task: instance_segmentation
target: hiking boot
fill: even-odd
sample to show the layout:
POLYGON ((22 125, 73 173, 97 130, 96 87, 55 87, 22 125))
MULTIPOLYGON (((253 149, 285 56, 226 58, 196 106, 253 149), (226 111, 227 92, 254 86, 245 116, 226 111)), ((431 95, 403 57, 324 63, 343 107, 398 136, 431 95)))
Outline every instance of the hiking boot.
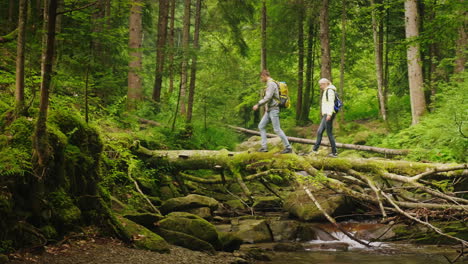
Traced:
POLYGON ((279 153, 281 154, 285 154, 292 153, 292 148, 288 147, 290 148, 286 148, 279 153))
POLYGON ((334 158, 338 157, 338 154, 336 153, 332 153, 328 154, 328 157, 333 157, 334 158))
POLYGON ((258 148, 257 152, 268 152, 268 149, 263 147, 259 149, 258 148))

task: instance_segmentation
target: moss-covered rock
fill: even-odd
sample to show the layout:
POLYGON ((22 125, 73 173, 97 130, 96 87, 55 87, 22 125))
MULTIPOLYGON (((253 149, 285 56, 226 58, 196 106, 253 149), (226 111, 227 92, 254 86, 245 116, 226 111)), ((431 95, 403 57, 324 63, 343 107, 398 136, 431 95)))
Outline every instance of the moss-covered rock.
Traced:
POLYGON ((279 220, 270 220, 269 225, 271 231, 275 242, 280 241, 292 241, 296 239, 297 237, 297 233, 300 226, 300 224, 298 221, 290 220, 285 221, 279 220))
POLYGON ((239 200, 238 199, 234 200, 229 200, 224 203, 229 206, 232 209, 243 210, 247 207, 239 200))
MULTIPOLYGON (((284 209, 299 219, 305 221, 309 221, 326 220, 322 213, 315 205, 312 201, 303 190, 298 190, 300 191, 293 192, 289 194, 284 203, 284 209)), ((322 207, 324 211, 333 216, 349 213, 354 207, 346 198, 344 195, 336 194, 321 190, 316 191, 315 196, 322 207)))
POLYGON ((184 247, 190 249, 200 251, 205 251, 213 253, 215 252, 215 248, 209 243, 193 236, 182 232, 178 232, 173 230, 167 230, 163 228, 157 228, 156 231, 161 236, 170 243, 176 245, 184 247))
POLYGON ((73 202, 69 195, 62 189, 58 189, 58 190, 49 194, 49 199, 52 209, 54 219, 60 223, 64 226, 71 226, 79 222, 81 218, 81 211, 73 202))
POLYGON ((266 220, 247 219, 243 220, 233 221, 232 225, 232 229, 235 234, 241 238, 245 243, 251 243, 272 242, 273 238, 266 220))
POLYGON ((219 232, 219 239, 221 243, 221 246, 223 251, 232 252, 239 249, 243 241, 240 237, 233 233, 229 232, 219 232))
MULTIPOLYGON (((416 225, 409 226, 403 225, 398 225, 392 228, 392 230, 396 235, 388 240, 408 240, 415 243, 426 244, 455 244, 459 242, 440 235, 428 227, 418 224, 416 225)), ((468 240, 468 224, 465 222, 453 221, 448 222, 431 222, 431 224, 438 228, 443 232, 466 241, 468 240)))
POLYGON ((203 207, 209 207, 212 211, 217 209, 220 203, 214 199, 210 197, 195 194, 191 194, 184 197, 173 198, 168 200, 164 201, 160 209, 163 214, 166 214, 171 212, 180 211, 186 211, 191 209, 203 207))
POLYGON ((156 223, 161 220, 164 219, 164 216, 158 214, 152 213, 136 213, 132 214, 126 214, 122 216, 132 221, 149 229, 153 229, 156 223))
POLYGON ((252 207, 256 211, 274 211, 281 210, 282 206, 282 202, 280 198, 275 196, 268 196, 266 197, 255 197, 255 201, 252 207))
POLYGON ((169 246, 165 240, 160 236, 158 234, 154 233, 146 228, 130 220, 120 216, 116 218, 122 223, 122 226, 126 236, 132 239, 134 244, 137 248, 150 250, 162 253, 167 253, 170 251, 169 246))
POLYGON ((174 212, 169 214, 166 218, 158 222, 157 225, 161 228, 167 230, 174 231, 184 233, 191 236, 209 243, 216 249, 220 249, 221 245, 219 241, 218 234, 216 228, 210 223, 204 219, 198 216, 192 214, 181 212, 174 212))
POLYGON ((199 207, 201 208, 196 208, 187 210, 188 213, 194 214, 201 217, 202 218, 207 220, 211 220, 212 218, 211 209, 208 207, 199 207))

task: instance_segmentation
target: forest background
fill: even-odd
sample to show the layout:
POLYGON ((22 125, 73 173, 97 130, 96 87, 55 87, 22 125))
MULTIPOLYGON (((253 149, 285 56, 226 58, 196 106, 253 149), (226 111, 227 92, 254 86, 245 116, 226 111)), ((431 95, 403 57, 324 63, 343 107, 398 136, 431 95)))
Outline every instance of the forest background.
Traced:
MULTIPOLYGON (((252 107, 260 98, 264 87, 259 78, 261 69, 268 69, 275 80, 288 82, 292 107, 281 112, 281 124, 287 135, 312 138, 320 118, 318 79, 328 77, 337 87, 345 106, 336 119, 337 142, 413 150, 402 159, 422 161, 467 163, 468 76, 465 70, 467 46, 467 3, 462 0, 337 0, 333 1, 277 0, 265 1, 241 0, 96 0, 1 0, 0 5, 0 211, 0 253, 11 252, 13 248, 44 243, 35 241, 29 235, 46 241, 70 230, 83 218, 91 224, 113 218, 105 203, 110 203, 110 194, 121 193, 123 197, 132 192, 131 172, 136 171, 159 184, 165 171, 148 167, 130 150, 135 139, 148 149, 232 149, 245 138, 225 125, 234 125, 256 129, 261 113, 252 111, 252 107)), ((340 156, 357 157, 376 155, 348 150, 340 152, 340 156)), ((310 146, 293 145, 297 153, 309 151, 310 146)), ((128 198, 129 202, 139 208, 136 198, 128 198)))

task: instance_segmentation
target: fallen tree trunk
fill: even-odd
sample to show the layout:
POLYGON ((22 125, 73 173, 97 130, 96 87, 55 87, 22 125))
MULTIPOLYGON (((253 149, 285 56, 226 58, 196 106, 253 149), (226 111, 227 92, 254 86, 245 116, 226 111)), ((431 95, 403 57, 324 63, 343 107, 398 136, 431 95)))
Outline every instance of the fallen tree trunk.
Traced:
MULTIPOLYGON (((336 147, 340 148, 367 151, 384 154, 389 155, 405 155, 409 153, 409 150, 403 150, 383 148, 368 146, 363 145, 347 144, 337 142, 336 147)), ((315 140, 293 137, 287 137, 290 142, 300 143, 305 144, 315 144, 316 142, 315 140)), ((249 134, 256 135, 260 135, 260 132, 239 127, 233 126, 227 126, 237 131, 249 134)), ((277 137, 276 134, 267 133, 267 137, 277 137)), ((322 140, 321 145, 330 146, 329 142, 323 142, 322 140)))
MULTIPOLYGON (((468 164, 444 164, 415 162, 380 159, 365 159, 335 158, 315 156, 300 156, 293 154, 260 153, 200 150, 149 150, 136 143, 132 150, 150 165, 156 167, 161 166, 168 170, 173 170, 173 175, 181 175, 184 180, 204 184, 238 184, 243 194, 244 200, 251 204, 255 203, 255 196, 247 184, 257 179, 261 184, 269 183, 267 179, 272 175, 276 178, 280 177, 287 181, 298 182, 302 187, 309 183, 311 187, 319 185, 351 198, 372 209, 373 212, 380 211, 383 218, 396 213, 420 223, 419 217, 435 219, 444 219, 448 216, 452 218, 459 217, 461 221, 467 221, 468 200, 449 191, 455 187, 449 184, 466 180, 468 164), (201 169, 213 170, 213 174, 202 178, 191 175, 190 171, 195 171, 201 169), (402 200, 396 198, 409 196, 402 200), (440 189, 436 186, 445 186, 440 189), (421 211, 427 214, 420 215, 421 211)), ((444 236, 465 244, 463 240, 435 229, 428 223, 424 224, 444 236)), ((329 221, 334 221, 332 216, 321 210, 329 221)), ((278 194, 270 184, 268 190, 277 196, 278 194)), ((319 205, 314 201, 319 210, 319 205)))

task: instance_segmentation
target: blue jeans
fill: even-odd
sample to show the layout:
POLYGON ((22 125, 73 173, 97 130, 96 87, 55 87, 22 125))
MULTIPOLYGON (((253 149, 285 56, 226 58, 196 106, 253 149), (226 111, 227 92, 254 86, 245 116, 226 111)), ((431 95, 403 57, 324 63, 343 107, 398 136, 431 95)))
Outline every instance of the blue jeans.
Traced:
POLYGON ((328 115, 323 115, 321 121, 319 128, 317 132, 317 139, 315 144, 313 148, 314 151, 317 151, 321 143, 323 133, 326 129, 332 150, 332 153, 336 154, 337 152, 335 140, 332 130, 333 130, 333 121, 335 117, 336 113, 335 115, 334 113, 329 121, 326 120, 327 116, 328 115))
POLYGON ((281 139, 283 143, 285 148, 290 148, 291 146, 285 134, 280 127, 279 114, 279 109, 272 109, 272 110, 265 112, 265 113, 258 126, 261 136, 261 142, 262 148, 268 149, 267 148, 267 137, 266 128, 267 124, 271 121, 273 126, 274 131, 281 139))

